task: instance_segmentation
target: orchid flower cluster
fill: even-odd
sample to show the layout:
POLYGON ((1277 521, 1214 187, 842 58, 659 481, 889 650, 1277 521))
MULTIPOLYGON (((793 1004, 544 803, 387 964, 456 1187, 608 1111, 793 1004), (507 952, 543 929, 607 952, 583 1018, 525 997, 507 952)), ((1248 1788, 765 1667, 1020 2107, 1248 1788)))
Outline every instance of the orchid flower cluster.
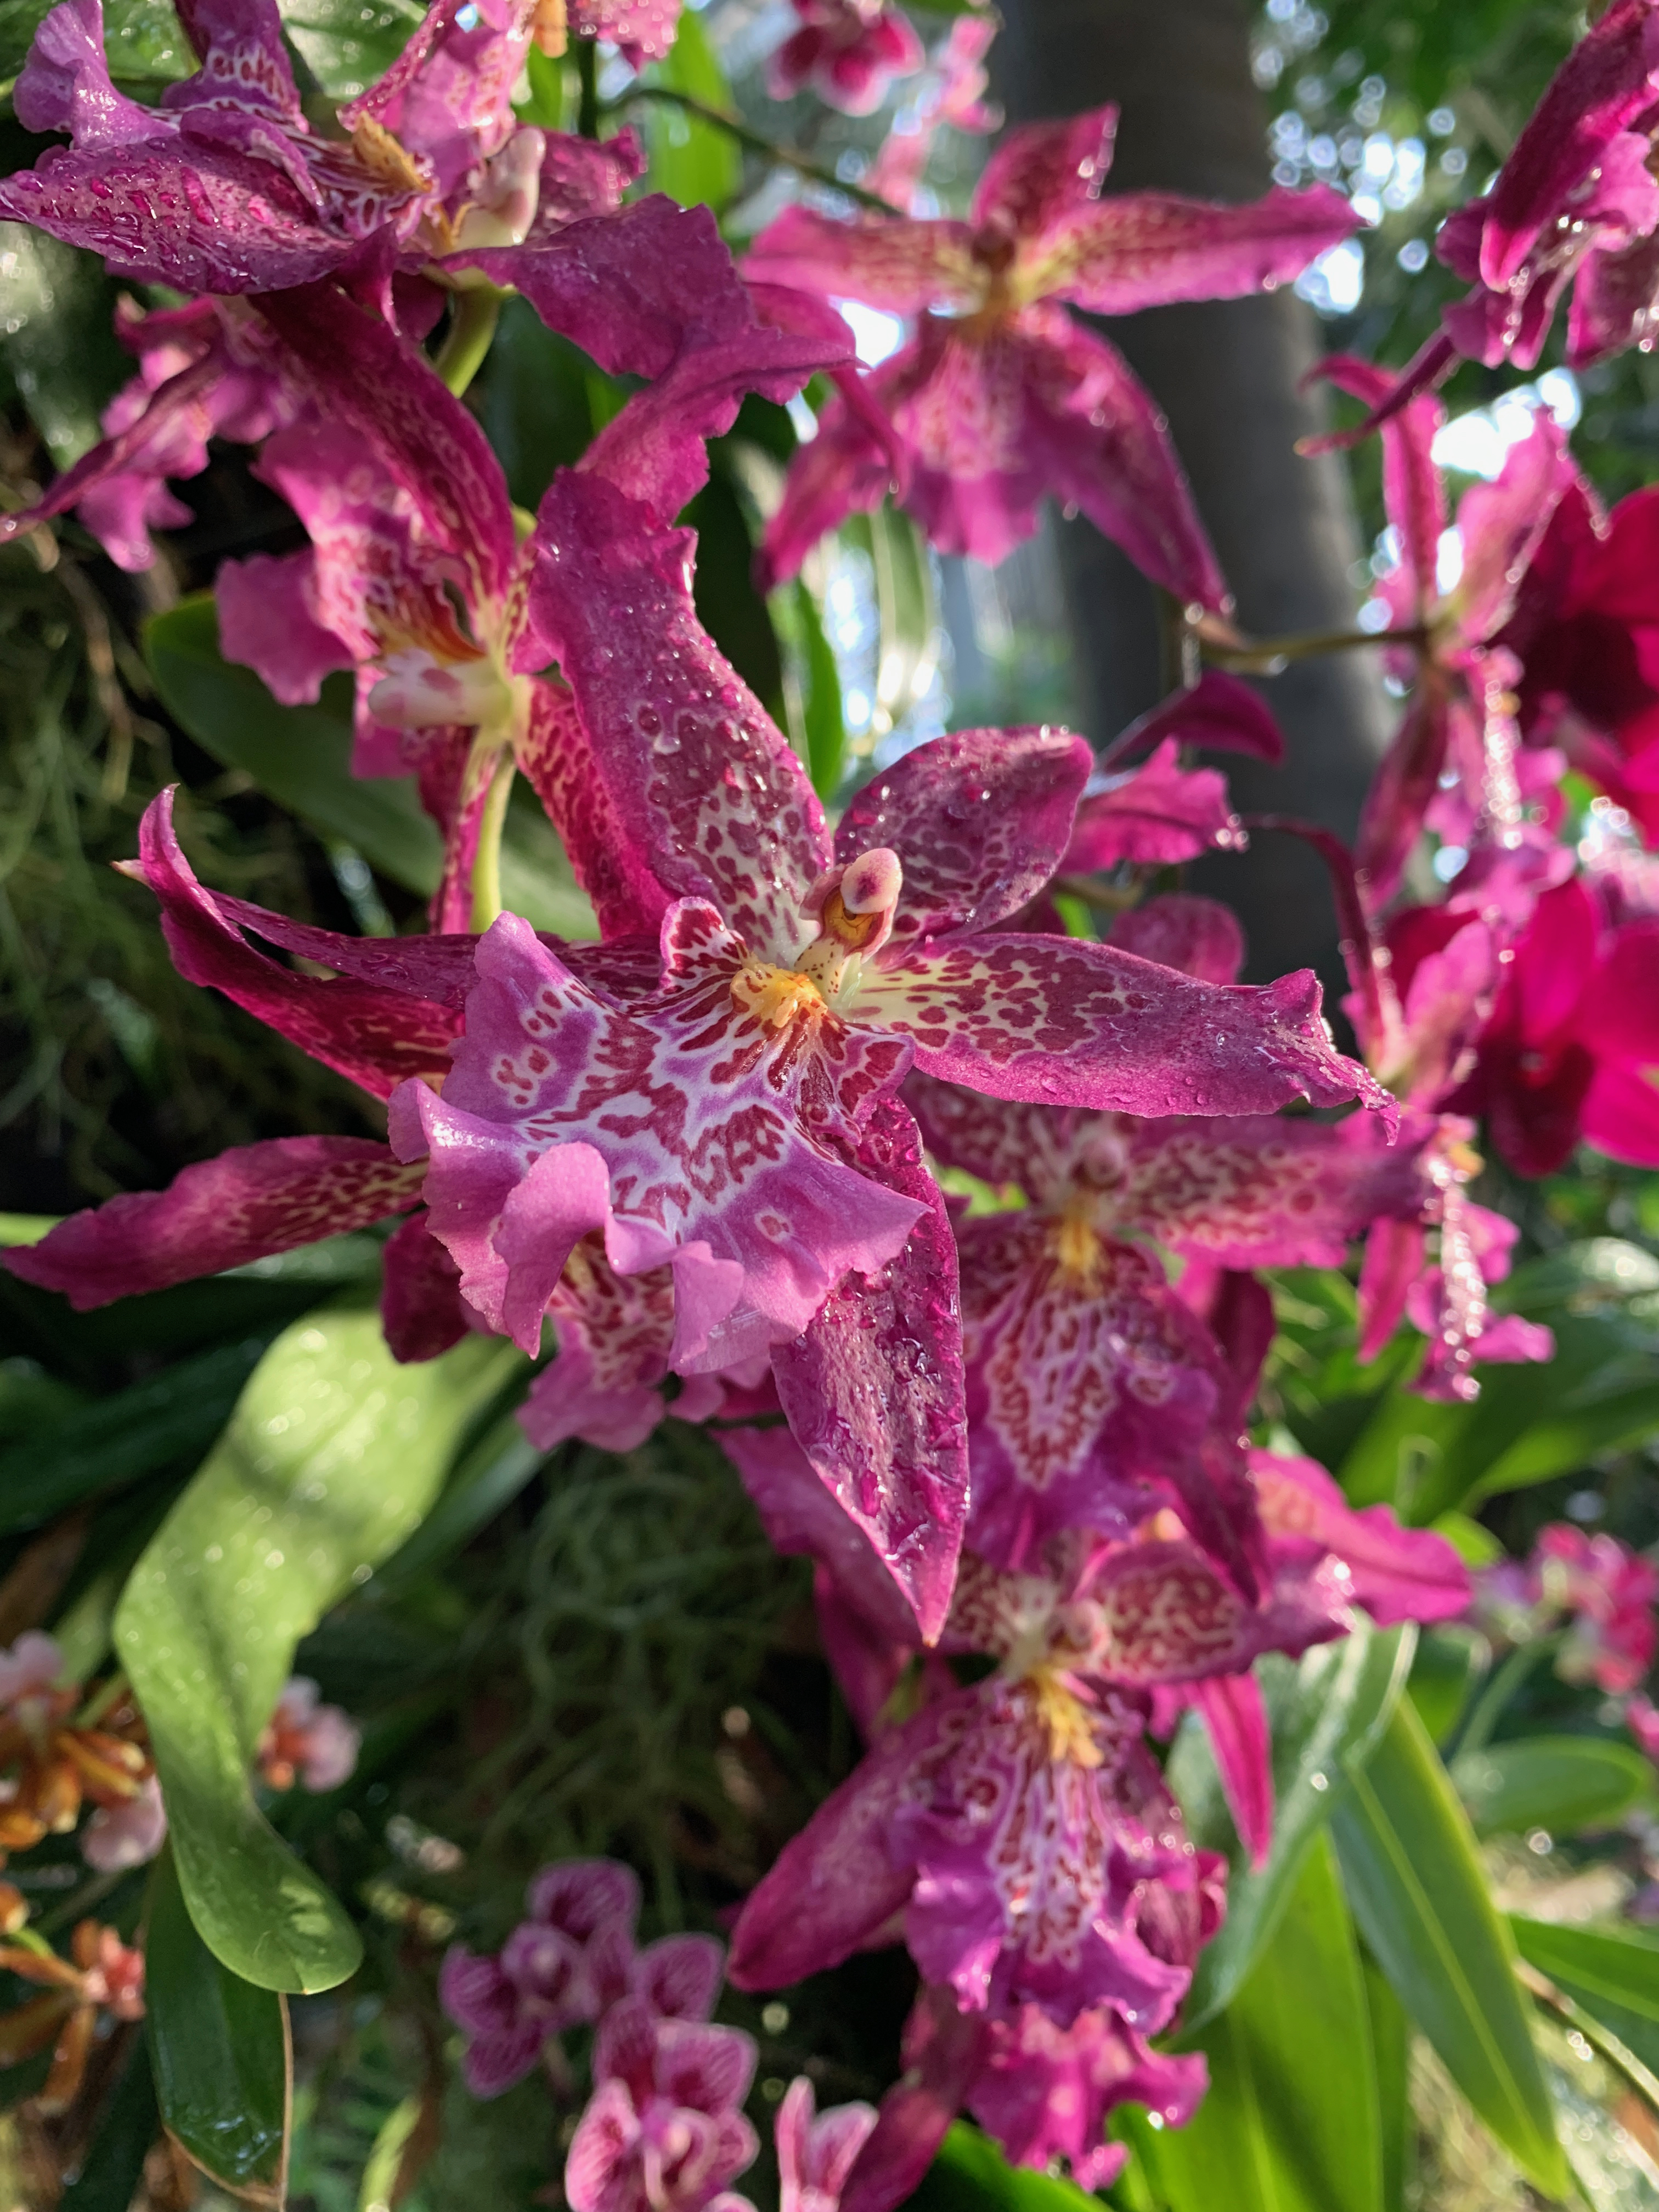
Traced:
MULTIPOLYGON (((1253 1664, 1376 1624, 1458 1617, 1470 1585, 1448 1540, 1249 1435, 1273 1331, 1268 1269, 1342 1266, 1359 1241, 1359 1356, 1370 1359, 1409 1322, 1424 1340, 1414 1388, 1441 1399, 1476 1393, 1477 1369, 1550 1356, 1548 1330, 1492 1309, 1516 1231, 1469 1196, 1481 1133, 1516 1171, 1553 1171, 1580 1139, 1659 1165, 1659 610, 1639 493, 1609 518, 1545 419, 1458 511, 1459 580, 1443 589, 1437 411, 1422 371, 1397 385, 1364 363, 1326 363, 1372 410, 1401 561, 1380 586, 1382 638, 1411 696, 1351 856, 1329 836, 1363 1062, 1337 1050, 1311 974, 1239 982, 1239 926, 1156 872, 1238 848, 1248 832, 1194 749, 1278 757, 1283 741, 1260 696, 1224 665, 1097 750, 1052 726, 960 731, 917 746, 847 797, 832 823, 801 763, 702 622, 693 592, 696 544, 677 520, 750 396, 820 395, 816 434, 799 448, 762 553, 765 580, 790 578, 828 529, 891 496, 934 544, 988 562, 1035 528, 1045 497, 1079 507, 1176 599, 1189 636, 1227 658, 1231 601, 1165 424, 1110 342, 1072 311, 1122 313, 1291 281, 1356 226, 1350 203, 1322 186, 1224 208, 1164 193, 1106 195, 1115 110, 1011 132, 988 162, 966 219, 916 214, 919 146, 942 124, 981 131, 983 23, 954 32, 877 173, 890 211, 805 204, 769 224, 738 267, 707 209, 630 198, 641 171, 628 132, 574 137, 519 120, 513 98, 527 54, 605 37, 635 62, 665 51, 675 9, 663 0, 440 0, 380 82, 323 132, 300 97, 272 0, 186 0, 180 17, 200 64, 156 108, 110 77, 98 0, 52 9, 15 95, 27 127, 68 135, 0 188, 0 210, 188 296, 122 323, 138 373, 108 411, 106 437, 0 534, 72 512, 128 569, 183 515, 170 484, 206 466, 210 439, 252 448, 252 469, 292 508, 307 543, 224 563, 215 588, 224 654, 283 703, 356 683, 355 771, 412 775, 444 842, 444 872, 422 933, 348 937, 216 890, 186 857, 169 793, 147 812, 131 872, 152 893, 179 970, 384 1103, 386 1139, 294 1134, 228 1151, 54 1228, 5 1263, 82 1310, 392 1223, 384 1245, 386 1342, 402 1360, 432 1360, 474 1333, 508 1339, 526 1356, 521 1421, 545 1449, 634 1449, 671 1416, 713 1424, 777 1552, 811 1559, 821 1643, 864 1741, 863 1759, 751 1890, 723 1971, 734 1988, 767 1991, 901 1940, 921 1976, 901 2078, 878 2112, 853 2105, 815 2118, 804 2079, 777 2114, 786 2203, 888 2212, 964 2108, 1020 2163, 1109 2180, 1124 2155, 1106 2136, 1127 2100, 1178 2124, 1203 2093, 1202 2058, 1156 2050, 1225 1910, 1224 1862, 1199 1850, 1155 1747, 1180 1725, 1207 1735, 1242 1844, 1259 1863, 1274 1818, 1267 1713, 1253 1664), (519 512, 463 388, 510 290, 606 371, 634 381, 626 401, 532 516, 519 512), (501 908, 501 823, 522 776, 560 838, 598 922, 592 941, 563 942, 501 908), (902 349, 871 372, 832 302, 854 300, 908 319, 902 349), (1569 766, 1601 793, 1595 833, 1571 840, 1560 782, 1569 766), (1110 891, 1105 936, 1073 933, 1070 888, 1110 891)), ((582 1861, 545 1869, 497 1954, 455 1950, 441 1975, 481 2097, 570 2066, 558 2038, 591 2030, 593 2094, 569 2145, 564 2191, 575 2212, 703 2212, 756 2154, 743 2105, 755 2050, 711 2023, 720 1948, 700 1936, 635 1948, 638 1888, 624 1869, 582 1861)), ((1620 0, 1581 46, 1489 197, 1447 228, 1478 292, 1449 318, 1445 348, 1534 357, 1549 304, 1576 270, 1575 345, 1626 343, 1647 327, 1649 0, 1620 0), (1578 78, 1611 51, 1640 87, 1594 116, 1620 117, 1581 163, 1578 78)), ((46 1638, 7 1660, 19 1845, 97 1805, 88 1856, 143 1856, 120 1824, 159 1807, 138 1735, 81 1729, 46 1638)), ((922 51, 901 17, 866 0, 802 0, 773 70, 860 113, 922 51)), ((356 1731, 297 1679, 258 1751, 271 1789, 335 1787, 351 1771, 356 1731)), ((140 2001, 89 1939, 52 1984, 70 2021, 140 2001)))

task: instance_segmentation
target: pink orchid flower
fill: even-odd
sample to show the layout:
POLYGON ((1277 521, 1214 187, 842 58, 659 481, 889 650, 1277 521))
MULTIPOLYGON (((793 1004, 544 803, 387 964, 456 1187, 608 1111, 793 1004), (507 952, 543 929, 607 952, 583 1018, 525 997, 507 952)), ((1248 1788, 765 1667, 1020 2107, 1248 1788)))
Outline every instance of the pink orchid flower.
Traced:
POLYGON ((1173 1495, 1196 1537, 1246 1574, 1249 1504, 1236 1462, 1232 1438, 1255 1388, 1252 1375, 1237 1405, 1223 1348, 1193 1304, 1169 1285, 1157 1246, 1212 1268, 1340 1264, 1352 1238, 1381 1215, 1416 1219, 1430 1194, 1417 1140, 1388 1149, 1366 1118, 1336 1125, 1255 1117, 1149 1121, 988 1100, 958 1088, 914 1077, 906 1093, 934 1158, 995 1188, 1018 1189, 1030 1202, 1015 1211, 983 1213, 959 1223, 974 1507, 967 1540, 988 1556, 1017 1568, 1059 1529, 1082 1525, 1123 1534, 1173 1495))
POLYGON ((815 540, 854 509, 875 507, 890 487, 940 550, 995 562, 1031 532, 1044 493, 1079 507, 1182 603, 1223 608, 1227 593, 1156 407, 1114 348, 1068 315, 1063 302, 1097 313, 1124 313, 1177 300, 1232 296, 1285 283, 1356 227, 1350 204, 1323 186, 1300 194, 1276 189, 1249 207, 1221 207, 1158 192, 1100 197, 1111 156, 1115 108, 1012 132, 990 159, 967 221, 869 217, 843 223, 794 206, 761 234, 744 264, 750 276, 920 319, 913 342, 833 403, 793 466, 783 503, 767 532, 762 562, 769 582, 792 575, 815 540))
POLYGON ((1640 341, 1651 331, 1659 292, 1659 189, 1648 168, 1659 104, 1659 21, 1651 0, 1618 0, 1591 27, 1557 72, 1487 192, 1457 209, 1441 228, 1435 252, 1472 289, 1443 313, 1441 327, 1404 370, 1369 398, 1373 410, 1360 430, 1317 443, 1346 443, 1396 413, 1463 359, 1526 369, 1536 365, 1562 296, 1571 289, 1566 360, 1577 369, 1640 341))
MULTIPOLYGON (((517 124, 510 102, 545 0, 438 0, 386 76, 339 111, 349 139, 321 136, 305 116, 272 0, 187 0, 180 16, 201 69, 149 109, 117 90, 108 74, 100 0, 63 0, 43 21, 15 88, 18 118, 33 131, 66 131, 74 142, 0 183, 0 211, 103 256, 112 272, 201 293, 238 295, 289 289, 338 272, 374 276, 384 289, 394 265, 412 273, 434 268, 464 287, 476 255, 507 250, 533 299, 539 264, 570 220, 615 207, 641 165, 631 139, 601 147, 517 124)), ((657 3, 669 28, 675 11, 657 3)))
POLYGON ((270 1720, 260 1737, 255 1759, 263 1779, 273 1790, 286 1791, 299 1784, 310 1792, 325 1792, 340 1787, 356 1770, 362 1734, 342 1708, 320 1701, 318 1683, 305 1676, 294 1676, 284 1686, 270 1720))
POLYGON ((900 9, 888 0, 791 0, 799 23, 772 56, 767 73, 767 90, 775 100, 785 100, 809 88, 831 106, 851 116, 869 115, 880 106, 895 79, 916 73, 926 58, 921 41, 900 9))
POLYGON ((852 2102, 817 2113, 812 2082, 800 2075, 790 2083, 779 2106, 773 2128, 780 2177, 779 2212, 838 2212, 847 2178, 877 2122, 876 2109, 864 2102, 852 2102))
POLYGON ((1156 1540, 1116 1545, 1079 1534, 1054 1542, 1041 1572, 1008 1575, 965 1554, 942 1648, 995 1656, 997 1672, 969 1687, 943 1690, 909 1720, 878 1730, 863 1765, 824 1804, 747 1900, 734 1930, 729 1978, 739 1988, 777 1987, 830 1966, 869 1942, 902 1911, 906 1942, 927 1981, 950 1984, 963 2008, 1002 2016, 1023 2002, 1039 2005, 1063 2028, 1090 2008, 1111 2002, 1131 2026, 1152 2033, 1171 2018, 1190 1973, 1141 1932, 1159 1903, 1195 1898, 1212 1869, 1194 1853, 1141 1735, 1151 1690, 1240 1671, 1267 1648, 1297 1652, 1345 1632, 1346 1576, 1312 1544, 1287 1547, 1272 1590, 1261 1607, 1249 1605, 1190 1543, 1156 1540))
POLYGON ((984 60, 1000 23, 993 9, 975 8, 956 16, 945 40, 934 52, 921 85, 895 121, 864 180, 866 190, 901 212, 914 213, 938 130, 945 125, 974 135, 987 135, 1001 127, 1001 110, 985 98, 989 81, 984 60))
POLYGON ((627 1998, 612 2008, 600 2026, 594 2054, 595 2091, 578 2124, 567 2158, 562 2186, 572 2212, 702 2212, 753 2160, 757 2148, 757 2136, 740 2111, 757 2055, 752 2039, 735 2028, 655 2018, 640 2001, 627 1998))

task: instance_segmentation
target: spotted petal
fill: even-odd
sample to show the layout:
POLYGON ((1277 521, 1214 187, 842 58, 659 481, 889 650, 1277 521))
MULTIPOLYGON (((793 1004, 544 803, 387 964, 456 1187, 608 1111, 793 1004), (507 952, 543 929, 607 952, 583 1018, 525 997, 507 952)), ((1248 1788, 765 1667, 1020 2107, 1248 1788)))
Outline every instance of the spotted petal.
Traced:
POLYGON ((1431 1530, 1402 1528, 1390 1508, 1382 1504, 1354 1511, 1326 1470, 1307 1459, 1253 1450, 1249 1463, 1265 1529, 1269 1539, 1306 1539, 1322 1545, 1349 1569, 1353 1599, 1384 1627, 1406 1620, 1425 1622, 1457 1618, 1468 1609, 1472 1590, 1468 1570, 1446 1539, 1431 1530))
POLYGON ((1078 808, 1075 831, 1062 863, 1067 872, 1089 874, 1126 861, 1162 865, 1187 861, 1212 848, 1240 850, 1247 840, 1230 802, 1224 775, 1211 768, 1183 769, 1176 737, 1165 737, 1146 761, 1127 774, 1114 776, 1085 796, 1078 808))
POLYGON ((380 1221, 410 1206, 418 1190, 418 1176, 399 1164, 384 1145, 364 1139, 304 1135, 238 1147, 183 1170, 165 1191, 123 1194, 67 1218, 37 1244, 7 1252, 3 1264, 23 1279, 66 1294, 77 1312, 216 1273, 380 1221))
POLYGON ((1009 1098, 1119 1109, 1141 1115, 1267 1113, 1297 1097, 1329 1105, 1358 1097, 1393 1119, 1393 1102, 1361 1067, 1334 1052, 1320 1012, 1320 986, 1305 969, 1262 988, 1204 984, 1108 945, 1040 934, 1008 934, 956 939, 936 951, 915 947, 879 954, 860 977, 852 1007, 855 1018, 911 1038, 922 1071, 1009 1098))
POLYGON ((904 873, 890 942, 899 944, 994 928, 1027 904, 1051 878, 1071 837, 1075 804, 1093 764, 1087 742, 1047 726, 1006 731, 981 729, 952 733, 920 746, 866 784, 848 805, 836 836, 836 858, 848 864, 871 848, 889 847, 901 856, 904 873))
POLYGON ((693 533, 653 529, 647 511, 599 477, 561 470, 543 502, 537 532, 531 620, 557 656, 589 736, 618 826, 669 896, 708 898, 754 953, 790 965, 811 933, 799 903, 830 857, 823 811, 795 754, 697 621, 689 586, 693 533))
POLYGON ((744 263, 744 275, 759 282, 854 301, 905 316, 928 307, 970 308, 976 304, 980 281, 972 264, 970 226, 959 222, 866 217, 847 223, 796 204, 787 209, 757 238, 744 263))
POLYGON ((140 840, 142 877, 161 903, 163 931, 175 965, 186 980, 216 988, 314 1058, 383 1098, 404 1078, 444 1074, 455 1016, 424 997, 356 980, 322 981, 292 971, 253 949, 219 900, 197 880, 178 844, 172 825, 173 793, 161 793, 144 815, 140 840))
POLYGON ((779 1395, 794 1435, 836 1502, 866 1535, 913 1608, 924 1641, 936 1638, 948 1608, 968 1506, 968 1458, 955 1242, 942 1198, 921 1161, 920 1138, 911 1117, 896 1101, 887 1100, 872 1113, 855 1157, 866 1175, 918 1208, 916 1224, 899 1253, 881 1270, 848 1279, 832 1290, 801 1336, 775 1349, 773 1364, 779 1395))

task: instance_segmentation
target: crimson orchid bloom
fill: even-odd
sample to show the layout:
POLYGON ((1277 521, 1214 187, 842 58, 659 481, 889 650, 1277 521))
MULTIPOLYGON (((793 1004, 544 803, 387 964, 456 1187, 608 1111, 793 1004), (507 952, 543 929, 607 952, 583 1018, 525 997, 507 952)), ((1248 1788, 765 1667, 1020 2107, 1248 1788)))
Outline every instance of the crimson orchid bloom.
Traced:
POLYGON ((766 84, 772 98, 783 100, 808 88, 845 114, 870 115, 883 104, 893 80, 920 70, 926 57, 921 40, 899 9, 885 0, 792 0, 799 25, 770 58, 766 84))
POLYGON ((939 549, 994 562, 1035 528, 1037 503, 1046 493, 1079 507, 1182 603, 1223 608, 1227 593, 1156 405, 1110 344, 1071 318, 1062 302, 1098 313, 1125 313, 1175 301, 1239 295, 1286 282, 1357 226, 1350 203, 1322 185, 1298 194, 1277 188, 1253 204, 1230 208, 1150 191, 1102 198, 1118 112, 1112 106, 1011 133, 988 163, 967 221, 866 217, 846 223, 793 206, 760 235, 744 265, 750 276, 920 319, 913 342, 832 403, 792 467, 782 506, 769 527, 761 563, 770 582, 792 575, 814 542, 852 510, 875 507, 890 487, 939 549))

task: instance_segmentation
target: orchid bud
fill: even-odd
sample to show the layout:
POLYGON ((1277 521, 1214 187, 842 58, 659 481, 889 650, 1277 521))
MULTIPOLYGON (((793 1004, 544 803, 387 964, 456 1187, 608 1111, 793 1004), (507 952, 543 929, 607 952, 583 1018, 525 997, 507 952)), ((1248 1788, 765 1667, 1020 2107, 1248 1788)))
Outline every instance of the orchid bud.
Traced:
POLYGON ((517 129, 500 151, 485 164, 478 191, 462 216, 456 231, 456 248, 516 247, 523 242, 534 222, 539 203, 541 169, 546 149, 546 134, 532 125, 517 129))

